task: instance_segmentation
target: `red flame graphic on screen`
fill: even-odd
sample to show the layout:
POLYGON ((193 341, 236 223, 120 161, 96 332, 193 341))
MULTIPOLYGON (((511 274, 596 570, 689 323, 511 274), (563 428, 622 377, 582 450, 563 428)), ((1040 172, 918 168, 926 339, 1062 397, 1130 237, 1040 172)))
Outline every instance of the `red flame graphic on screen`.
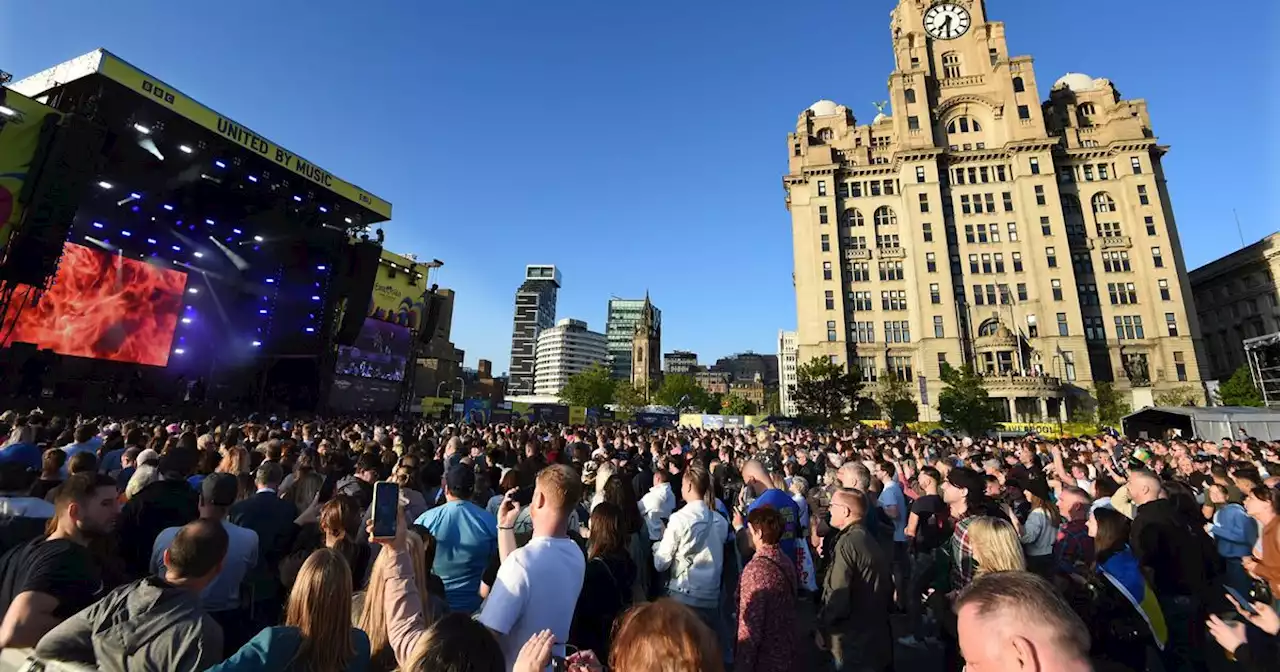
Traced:
POLYGON ((5 347, 14 342, 26 342, 67 355, 162 366, 168 363, 174 332, 181 309, 187 273, 161 268, 116 254, 108 254, 68 242, 54 283, 37 305, 21 307, 26 288, 19 288, 2 322, 5 347))

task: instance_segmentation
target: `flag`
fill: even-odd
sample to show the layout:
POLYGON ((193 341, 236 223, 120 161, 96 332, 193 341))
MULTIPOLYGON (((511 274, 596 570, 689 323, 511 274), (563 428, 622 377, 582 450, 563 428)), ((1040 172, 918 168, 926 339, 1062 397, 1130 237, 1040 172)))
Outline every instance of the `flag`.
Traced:
POLYGON ((1154 593, 1144 579, 1137 560, 1130 549, 1126 548, 1112 556, 1099 566, 1100 573, 1122 594, 1139 613, 1147 624, 1158 648, 1163 649, 1168 638, 1167 627, 1159 604, 1154 593))

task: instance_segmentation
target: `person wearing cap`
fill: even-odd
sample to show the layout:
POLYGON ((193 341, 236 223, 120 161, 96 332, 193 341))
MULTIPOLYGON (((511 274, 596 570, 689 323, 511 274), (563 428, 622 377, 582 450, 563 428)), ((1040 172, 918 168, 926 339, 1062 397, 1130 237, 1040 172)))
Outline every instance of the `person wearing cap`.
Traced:
MULTIPOLYGON (((257 533, 227 520, 229 509, 235 503, 238 490, 238 480, 234 474, 214 473, 205 478, 201 485, 199 496, 199 519, 221 523, 228 536, 228 547, 221 569, 216 577, 201 592, 201 602, 204 608, 223 627, 225 652, 234 652, 253 634, 246 625, 248 620, 240 608, 240 588, 249 570, 257 564, 259 541, 257 533)), ((165 567, 164 557, 182 527, 171 527, 163 530, 155 539, 152 549, 150 571, 152 575, 164 576, 165 567)))
POLYGON ((432 571, 445 583, 446 598, 452 611, 470 614, 477 610, 482 602, 479 593, 481 579, 492 557, 498 550, 498 529, 495 515, 471 502, 476 482, 474 470, 466 464, 456 464, 448 469, 445 476, 445 504, 429 510, 418 517, 414 524, 423 526, 437 539, 437 549, 432 571))

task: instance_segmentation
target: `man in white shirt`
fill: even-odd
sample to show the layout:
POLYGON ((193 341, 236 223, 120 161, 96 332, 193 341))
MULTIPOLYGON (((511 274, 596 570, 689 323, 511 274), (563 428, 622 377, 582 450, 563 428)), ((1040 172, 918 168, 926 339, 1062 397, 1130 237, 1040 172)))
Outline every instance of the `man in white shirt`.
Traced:
POLYGON ((502 561, 496 580, 477 619, 497 636, 509 670, 513 670, 520 650, 531 637, 544 630, 551 630, 555 636, 553 655, 565 657, 565 646, 585 573, 585 559, 581 550, 567 535, 570 513, 582 496, 580 476, 571 467, 553 464, 539 472, 530 509, 534 535, 524 547, 516 548, 515 523, 521 509, 508 494, 499 509, 498 524, 499 551, 502 561))
POLYGON ((676 500, 675 495, 669 482, 669 476, 664 470, 657 470, 653 476, 653 486, 641 499, 639 503, 639 509, 648 529, 649 539, 655 541, 662 538, 663 528, 675 509, 676 500))

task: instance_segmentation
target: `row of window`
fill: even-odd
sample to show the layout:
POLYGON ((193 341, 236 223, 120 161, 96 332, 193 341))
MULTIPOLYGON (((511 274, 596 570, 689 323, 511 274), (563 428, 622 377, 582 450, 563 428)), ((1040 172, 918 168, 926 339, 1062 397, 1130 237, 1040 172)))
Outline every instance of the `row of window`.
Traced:
MULTIPOLYGON (((980 274, 1004 273, 1006 268, 1003 253, 996 253, 992 254, 970 254, 968 258, 971 274, 980 274)), ((1018 273, 1023 272, 1022 256, 1020 252, 1011 252, 1011 259, 1013 272, 1018 273)))
MULTIPOLYGON (((909 321, 885 321, 883 324, 885 343, 911 343, 909 321)), ((850 322, 850 336, 856 343, 875 343, 875 337, 873 322, 850 322)), ((838 340, 838 329, 836 320, 827 321, 827 340, 833 342, 838 340)))
MULTIPOLYGON (((965 238, 967 243, 1001 243, 999 224, 991 224, 965 224, 965 238)), ((1008 238, 1009 242, 1018 242, 1017 224, 1011 222, 1007 224, 1008 238)))
POLYGON ((953 182, 960 185, 969 184, 989 183, 993 179, 997 182, 1007 182, 1007 174, 1005 165, 997 165, 993 167, 981 166, 960 167, 953 169, 952 174, 953 182))

